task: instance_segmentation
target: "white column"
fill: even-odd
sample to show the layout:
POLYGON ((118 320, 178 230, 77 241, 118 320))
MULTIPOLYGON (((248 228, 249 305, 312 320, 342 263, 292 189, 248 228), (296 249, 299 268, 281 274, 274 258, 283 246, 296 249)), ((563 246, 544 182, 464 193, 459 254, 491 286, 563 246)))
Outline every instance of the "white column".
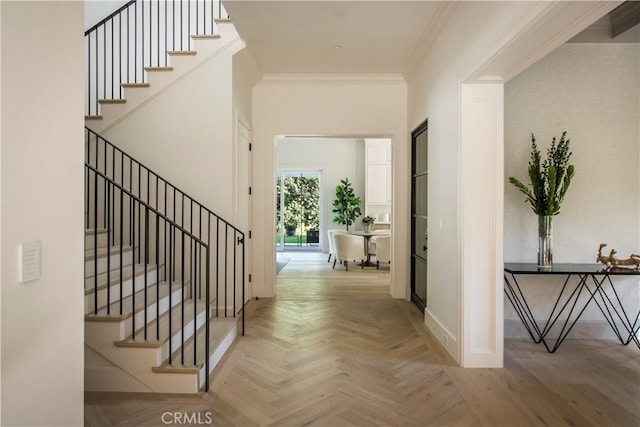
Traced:
POLYGON ((503 192, 503 84, 462 84, 460 158, 460 201, 461 291, 461 362, 463 367, 502 367, 503 359, 503 192))

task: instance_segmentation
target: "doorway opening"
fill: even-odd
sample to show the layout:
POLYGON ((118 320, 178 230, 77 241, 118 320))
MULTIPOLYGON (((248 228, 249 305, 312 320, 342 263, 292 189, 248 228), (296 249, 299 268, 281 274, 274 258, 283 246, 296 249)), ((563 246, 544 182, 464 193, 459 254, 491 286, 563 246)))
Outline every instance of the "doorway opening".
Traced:
POLYGON ((276 186, 276 247, 278 251, 306 250, 315 251, 321 251, 320 238, 320 212, 321 200, 320 191, 322 170, 282 170, 278 175, 276 186))
MULTIPOLYGON (((288 261, 298 261, 323 269, 328 265, 331 272, 335 253, 331 252, 330 232, 336 230, 347 232, 346 226, 335 213, 336 187, 344 180, 348 179, 354 189, 354 194, 360 201, 361 214, 350 224, 348 233, 359 234, 365 247, 365 267, 372 271, 391 272, 390 261, 377 256, 377 236, 391 235, 392 189, 392 142, 390 137, 348 136, 329 135, 325 136, 278 135, 274 137, 276 168, 274 176, 274 245, 276 250, 274 278, 293 270, 292 265, 284 267, 288 261), (308 221, 301 221, 290 203, 287 195, 290 188, 296 185, 295 179, 319 177, 318 190, 319 217, 316 228, 308 221), (365 231, 365 225, 370 225, 371 219, 375 223, 365 231), (383 260, 378 271, 378 258, 383 260), (315 263, 323 257, 324 261, 315 263)), ((387 246, 383 245, 383 256, 387 246)))

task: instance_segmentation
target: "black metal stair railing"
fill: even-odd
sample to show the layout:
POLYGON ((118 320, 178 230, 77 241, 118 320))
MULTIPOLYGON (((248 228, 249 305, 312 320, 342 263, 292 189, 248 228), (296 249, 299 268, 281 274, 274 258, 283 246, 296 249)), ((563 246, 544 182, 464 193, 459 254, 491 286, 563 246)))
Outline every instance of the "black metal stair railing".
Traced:
POLYGON ((87 251, 91 260, 91 271, 86 273, 86 289, 93 290, 92 315, 131 316, 130 340, 135 341, 169 341, 168 364, 184 366, 205 365, 205 390, 209 388, 210 322, 211 318, 241 316, 242 330, 244 335, 245 269, 244 233, 228 221, 222 218, 91 130, 85 128, 85 229, 97 231, 93 233, 93 248, 87 251), (168 306, 161 311, 160 286, 168 287, 168 306), (98 240, 98 232, 101 228, 106 235, 106 245, 101 249, 98 240), (193 360, 185 359, 185 349, 189 344, 193 347, 193 360), (165 311, 169 327, 161 331, 160 321, 165 311), (131 253, 131 266, 125 266, 124 253, 128 249, 131 253), (180 288, 180 299, 176 301, 172 295, 176 287, 180 288), (125 308, 123 301, 125 294, 129 294, 130 301, 125 308), (130 290, 123 288, 126 281, 130 281, 130 290), (99 267, 98 258, 107 264, 99 267), (155 296, 155 302, 148 300, 149 296, 155 296), (175 338, 174 330, 178 330, 179 338, 175 338))
POLYGON ((90 116, 98 115, 98 101, 102 99, 122 99, 122 83, 146 83, 145 67, 169 67, 168 52, 190 50, 192 45, 191 35, 215 35, 215 19, 229 18, 220 0, 133 0, 128 2, 85 32, 86 70, 86 95, 85 115, 90 116))

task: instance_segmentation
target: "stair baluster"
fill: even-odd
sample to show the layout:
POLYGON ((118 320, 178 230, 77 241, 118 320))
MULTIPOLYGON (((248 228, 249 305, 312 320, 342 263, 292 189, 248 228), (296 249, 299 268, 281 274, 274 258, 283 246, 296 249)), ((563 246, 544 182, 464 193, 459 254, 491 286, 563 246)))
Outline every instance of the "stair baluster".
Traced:
POLYGON ((163 0, 164 8, 160 5, 160 0, 133 0, 128 2, 85 32, 85 44, 87 55, 86 73, 87 89, 85 112, 86 116, 97 116, 99 112, 99 100, 122 100, 122 83, 145 83, 145 67, 165 67, 169 65, 168 52, 191 50, 191 35, 215 35, 215 20, 228 18, 220 0, 163 0))
POLYGON ((210 369, 210 322, 219 317, 238 317, 238 287, 242 287, 242 308, 244 300, 244 233, 142 164, 88 128, 86 132, 86 176, 85 229, 93 231, 93 248, 87 250, 86 291, 93 294, 88 318, 125 319, 129 324, 129 337, 117 345, 128 346, 139 344, 165 345, 167 365, 177 367, 204 367, 204 387, 207 391, 210 369), (103 229, 107 243, 99 243, 98 236, 103 229), (211 257, 215 258, 215 268, 211 268, 211 257), (160 323, 169 323, 165 329, 160 323))

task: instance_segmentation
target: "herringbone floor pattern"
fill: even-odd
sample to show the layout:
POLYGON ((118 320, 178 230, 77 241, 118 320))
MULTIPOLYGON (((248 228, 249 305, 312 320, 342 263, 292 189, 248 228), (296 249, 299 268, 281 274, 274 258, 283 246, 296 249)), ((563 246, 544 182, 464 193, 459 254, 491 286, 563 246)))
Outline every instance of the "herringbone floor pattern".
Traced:
POLYGON ((250 302, 246 336, 239 340, 213 374, 211 392, 195 396, 87 393, 85 404, 86 426, 198 425, 241 426, 465 426, 469 425, 490 426, 636 426, 640 425, 640 352, 635 348, 600 341, 568 340, 557 354, 548 355, 541 347, 527 341, 507 340, 504 369, 465 369, 457 367, 426 329, 420 313, 411 303, 391 299, 388 294, 389 270, 331 268, 324 257, 312 254, 294 257, 278 276, 278 297, 250 302))

